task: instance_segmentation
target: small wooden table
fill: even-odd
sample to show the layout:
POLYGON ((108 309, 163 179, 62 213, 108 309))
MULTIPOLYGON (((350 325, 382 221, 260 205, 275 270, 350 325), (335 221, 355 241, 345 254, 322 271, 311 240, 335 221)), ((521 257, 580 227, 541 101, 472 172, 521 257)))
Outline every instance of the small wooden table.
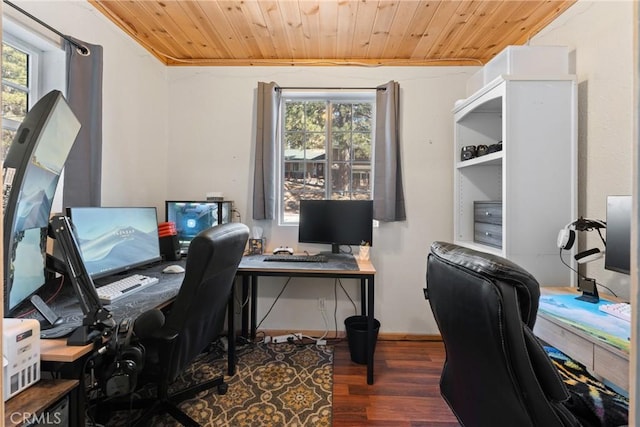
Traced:
MULTIPOLYGON (((71 392, 78 393, 79 380, 56 379, 41 379, 41 380, 10 399, 5 404, 5 420, 3 426, 8 427, 21 426, 38 419, 44 422, 40 424, 57 423, 60 418, 61 414, 49 414, 48 418, 44 415, 46 410, 52 405, 71 392)), ((71 405, 75 399, 70 399, 69 412, 79 410, 71 405)))
POLYGON ((608 381, 626 391, 629 390, 629 373, 630 323, 599 311, 598 305, 621 301, 610 296, 600 297, 600 302, 595 304, 574 299, 581 294, 577 289, 566 287, 541 287, 541 296, 534 333, 543 340, 583 364, 594 375, 608 381))

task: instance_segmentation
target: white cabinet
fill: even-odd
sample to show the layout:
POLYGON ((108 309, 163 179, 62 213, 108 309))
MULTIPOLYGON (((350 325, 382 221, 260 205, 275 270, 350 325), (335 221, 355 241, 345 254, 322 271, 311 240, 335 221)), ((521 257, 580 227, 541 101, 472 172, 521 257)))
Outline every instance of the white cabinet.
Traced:
POLYGON ((457 102, 454 111, 454 159, 454 243, 502 256, 513 261, 534 275, 539 282, 564 284, 573 282, 571 271, 561 263, 556 243, 558 231, 576 219, 577 209, 577 97, 575 77, 571 75, 546 78, 530 78, 511 75, 502 75, 468 98, 457 102), (492 229, 477 227, 478 208, 474 209, 474 202, 492 202, 501 201, 502 214, 498 225, 500 233, 490 234, 492 229), (502 150, 462 161, 461 152, 463 146, 493 145, 501 142, 502 150), (477 233, 486 233, 486 239, 479 239, 477 233))

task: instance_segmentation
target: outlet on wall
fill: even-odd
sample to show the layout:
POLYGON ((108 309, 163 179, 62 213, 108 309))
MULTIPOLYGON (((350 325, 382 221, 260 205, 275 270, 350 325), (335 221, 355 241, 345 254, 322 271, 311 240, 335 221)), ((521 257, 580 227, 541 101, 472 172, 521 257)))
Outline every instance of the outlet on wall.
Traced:
POLYGON ((325 311, 325 302, 326 302, 325 298, 318 298, 318 310, 321 311, 325 311))

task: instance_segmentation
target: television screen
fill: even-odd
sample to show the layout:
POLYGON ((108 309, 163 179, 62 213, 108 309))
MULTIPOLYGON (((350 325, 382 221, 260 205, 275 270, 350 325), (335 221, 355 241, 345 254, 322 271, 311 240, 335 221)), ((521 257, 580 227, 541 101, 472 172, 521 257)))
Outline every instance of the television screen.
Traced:
POLYGON ((152 207, 73 207, 67 209, 67 214, 70 218, 87 272, 94 279, 109 276, 161 260, 159 245, 158 229, 156 209, 152 207))
POLYGON ((230 222, 231 208, 231 202, 201 201, 165 201, 166 221, 175 223, 177 234, 183 255, 187 252, 191 240, 200 232, 206 229, 219 224, 230 222))
POLYGON ((373 202, 369 200, 300 200, 299 229, 298 242, 332 244, 332 253, 339 253, 339 245, 359 245, 364 242, 372 246, 373 210, 373 202))
POLYGON ((605 262, 605 269, 626 274, 630 274, 631 223, 632 207, 632 201, 631 196, 607 196, 606 221, 606 239, 605 262))
POLYGON ((21 302, 39 289, 45 282, 45 265, 47 230, 53 200, 59 177, 70 150, 80 129, 80 124, 60 91, 52 91, 43 97, 31 108, 20 126, 10 147, 3 165, 4 249, 4 268, 5 274, 4 289, 5 312, 9 313, 21 302))

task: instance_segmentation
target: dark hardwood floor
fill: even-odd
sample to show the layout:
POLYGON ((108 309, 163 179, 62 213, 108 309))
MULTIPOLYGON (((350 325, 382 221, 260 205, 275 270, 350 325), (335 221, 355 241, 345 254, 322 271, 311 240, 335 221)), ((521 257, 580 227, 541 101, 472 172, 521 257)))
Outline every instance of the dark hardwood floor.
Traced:
POLYGON ((373 385, 366 385, 366 366, 357 364, 351 361, 347 341, 335 343, 334 362, 333 427, 362 426, 424 427, 429 426, 440 427, 459 426, 455 417, 440 394, 439 387, 440 374, 445 357, 443 342, 419 341, 383 341, 379 340, 376 347, 373 385))

